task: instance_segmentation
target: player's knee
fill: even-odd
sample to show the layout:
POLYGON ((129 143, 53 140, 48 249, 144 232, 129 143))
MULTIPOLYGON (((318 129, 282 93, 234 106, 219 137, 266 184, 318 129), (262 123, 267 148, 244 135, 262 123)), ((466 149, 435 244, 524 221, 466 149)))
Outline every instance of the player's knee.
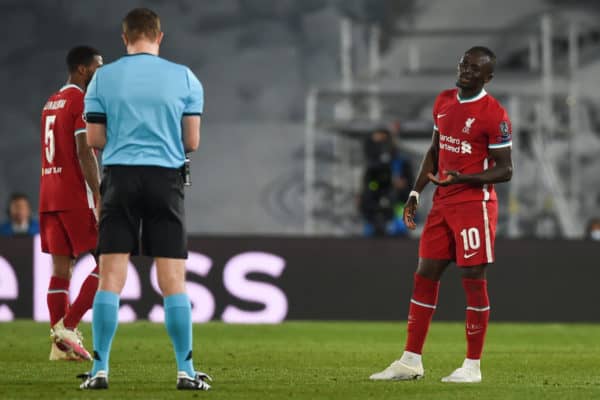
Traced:
POLYGON ((485 279, 486 277, 486 270, 485 265, 478 265, 480 266, 465 267, 461 269, 461 273, 463 278, 472 279, 485 279))
POLYGON ((53 276, 68 280, 71 278, 72 270, 72 261, 69 257, 63 256, 53 256, 53 263, 52 261, 53 269, 53 276))
POLYGON ((442 275, 449 263, 449 261, 443 260, 419 259, 419 261, 416 273, 428 279, 436 281, 440 280, 442 275))
POLYGON ((70 280, 71 278, 71 269, 69 268, 63 269, 65 268, 56 268, 56 266, 53 270, 53 276, 56 277, 63 279, 70 280))
POLYGON ((433 271, 425 268, 418 268, 417 270, 417 274, 421 276, 430 280, 436 281, 440 280, 441 276, 437 271, 433 271))

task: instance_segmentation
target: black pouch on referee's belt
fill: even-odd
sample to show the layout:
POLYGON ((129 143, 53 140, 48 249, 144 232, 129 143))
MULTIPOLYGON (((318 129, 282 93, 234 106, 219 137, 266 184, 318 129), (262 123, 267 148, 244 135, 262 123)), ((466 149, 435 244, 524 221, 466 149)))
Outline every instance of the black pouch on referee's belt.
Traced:
POLYGON ((181 168, 182 178, 183 178, 184 186, 191 186, 192 184, 191 179, 190 158, 186 155, 185 159, 184 164, 181 168))

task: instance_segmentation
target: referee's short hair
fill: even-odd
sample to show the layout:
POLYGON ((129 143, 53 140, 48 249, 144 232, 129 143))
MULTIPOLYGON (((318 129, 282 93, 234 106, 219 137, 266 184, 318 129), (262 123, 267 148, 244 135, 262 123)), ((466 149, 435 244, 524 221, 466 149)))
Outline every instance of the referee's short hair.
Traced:
POLYGON ((92 64, 96 55, 100 55, 99 51, 92 47, 88 46, 78 46, 71 49, 68 53, 66 58, 66 62, 69 72, 71 73, 75 72, 80 65, 88 66, 92 64))
POLYGON ((122 22, 123 33, 126 37, 128 41, 132 43, 143 37, 153 41, 160 35, 161 29, 160 19, 155 12, 147 8, 135 8, 126 15, 122 22))

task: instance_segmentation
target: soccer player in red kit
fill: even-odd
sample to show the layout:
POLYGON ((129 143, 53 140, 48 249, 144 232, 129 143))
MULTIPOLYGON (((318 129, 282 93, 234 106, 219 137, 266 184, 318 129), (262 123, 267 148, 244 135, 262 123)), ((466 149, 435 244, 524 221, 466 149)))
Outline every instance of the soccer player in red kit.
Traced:
POLYGON ((440 278, 449 264, 454 261, 461 271, 466 300, 466 334, 467 348, 466 357, 461 367, 442 379, 443 382, 476 383, 481 381, 480 359, 488 323, 490 306, 487 290, 486 267, 494 261, 494 243, 497 219, 497 198, 492 184, 509 181, 512 176, 511 141, 511 124, 505 110, 499 102, 485 91, 484 87, 493 77, 496 58, 493 52, 485 47, 473 47, 464 54, 458 66, 457 89, 445 90, 438 95, 433 108, 434 129, 432 143, 423 160, 413 192, 409 196, 404 213, 404 221, 411 230, 416 228, 414 220, 420 193, 429 181, 437 185, 433 200, 433 206, 427 218, 420 241, 419 258, 409 310, 406 347, 403 355, 384 370, 371 376, 372 380, 401 380, 418 379, 425 376, 421 356, 426 336, 437 302, 440 278))
POLYGON ((95 153, 86 143, 86 124, 83 118, 84 92, 96 69, 102 65, 102 58, 97 50, 86 46, 79 46, 70 50, 66 59, 69 71, 69 77, 66 85, 48 99, 43 109, 41 119, 41 175, 39 212, 42 251, 52 255, 53 273, 49 285, 47 297, 51 326, 52 347, 49 360, 74 359, 92 359, 81 343, 81 334, 75 329, 85 312, 91 308, 98 284, 98 267, 86 278, 74 303, 69 305, 69 286, 74 260, 82 254, 95 251, 97 241, 97 206, 99 202, 99 173, 95 153))

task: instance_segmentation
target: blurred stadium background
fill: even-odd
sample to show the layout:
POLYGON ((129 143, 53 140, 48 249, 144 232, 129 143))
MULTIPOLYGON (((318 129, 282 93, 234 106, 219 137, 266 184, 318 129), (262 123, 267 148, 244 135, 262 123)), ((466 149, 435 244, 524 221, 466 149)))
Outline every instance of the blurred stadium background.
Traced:
POLYGON ((161 54, 191 66, 206 86, 206 103, 202 149, 193 159, 194 184, 187 196, 189 230, 200 234, 332 234, 344 236, 361 234, 360 217, 354 199, 359 191, 363 162, 359 139, 378 125, 396 126, 401 150, 408 155, 416 168, 431 134, 431 105, 438 91, 453 85, 456 62, 464 50, 474 44, 488 45, 498 53, 499 69, 489 88, 508 107, 515 126, 515 177, 510 184, 500 186, 501 206, 500 237, 583 237, 587 221, 598 213, 600 198, 600 132, 598 80, 600 73, 600 29, 597 23, 600 6, 594 1, 533 0, 529 1, 357 0, 205 0, 200 7, 193 0, 108 2, 44 0, 3 0, 0 4, 3 54, 0 81, 6 93, 0 100, 2 113, 0 133, 0 209, 5 209, 9 193, 22 190, 37 202, 39 159, 39 115, 43 100, 65 80, 64 54, 75 43, 89 43, 100 49, 108 63, 124 53, 119 36, 119 22, 126 10, 139 5, 153 7, 162 17, 166 37, 161 54))
MULTIPOLYGON (((457 60, 471 45, 487 45, 497 52, 499 65, 488 90, 503 101, 513 122, 515 175, 510 183, 498 185, 500 212, 498 235, 498 292, 503 294, 505 285, 526 295, 527 286, 510 285, 513 266, 534 278, 542 265, 550 271, 545 290, 562 285, 561 270, 576 250, 588 267, 600 243, 585 239, 587 223, 600 214, 600 82, 600 28, 597 23, 600 7, 595 1, 533 0, 529 1, 355 0, 204 0, 201 7, 194 0, 108 2, 44 0, 0 1, 2 55, 0 81, 6 92, 0 99, 0 209, 5 209, 11 192, 25 192, 37 209, 40 160, 39 114, 44 100, 65 81, 65 51, 77 44, 91 44, 99 49, 108 63, 125 53, 120 38, 120 20, 128 10, 139 5, 154 8, 162 18, 165 35, 161 55, 189 65, 205 85, 206 102, 201 150, 192 157, 193 186, 186 191, 187 219, 194 254, 187 267, 217 297, 199 320, 215 318, 226 309, 228 295, 254 312, 261 309, 259 299, 276 298, 279 294, 243 285, 254 272, 267 283, 286 288, 282 295, 320 290, 310 283, 315 275, 328 284, 344 280, 347 288, 371 285, 370 303, 333 311, 322 312, 328 301, 326 286, 309 307, 290 299, 290 309, 264 306, 265 321, 285 318, 374 319, 404 318, 404 314, 386 306, 388 299, 399 291, 408 296, 411 278, 420 231, 372 241, 363 238, 365 215, 361 210, 361 193, 383 183, 369 181, 369 154, 366 143, 375 129, 387 128, 399 153, 413 166, 413 175, 432 135, 431 107, 437 92, 454 85, 457 60), (390 311, 368 315, 370 308, 390 311), (391 282, 388 290, 376 290, 391 282)), ((37 240, 3 239, 2 253, 15 280, 4 279, 0 294, 20 304, 2 316, 45 318, 44 307, 25 293, 32 293, 42 301, 49 257, 38 252, 37 240), (21 295, 14 291, 17 280, 21 295)), ((155 299, 155 285, 143 266, 128 295, 132 299, 155 299)), ((395 212, 384 195, 372 208, 390 220, 395 212)), ((432 185, 428 186, 419 212, 420 226, 431 204, 432 185)), ((460 320, 461 313, 440 311, 439 316, 460 320)), ((567 312, 556 314, 556 320, 580 320, 567 312)), ((458 284, 448 296, 463 298, 458 284)), ((527 320, 532 316, 523 311, 512 319, 527 320)), ((585 292, 579 291, 570 297, 574 305, 585 292)), ((134 269, 149 262, 133 262, 134 269)), ((87 257, 79 265, 94 263, 87 257)), ((500 309, 501 319, 511 319, 500 309)))

